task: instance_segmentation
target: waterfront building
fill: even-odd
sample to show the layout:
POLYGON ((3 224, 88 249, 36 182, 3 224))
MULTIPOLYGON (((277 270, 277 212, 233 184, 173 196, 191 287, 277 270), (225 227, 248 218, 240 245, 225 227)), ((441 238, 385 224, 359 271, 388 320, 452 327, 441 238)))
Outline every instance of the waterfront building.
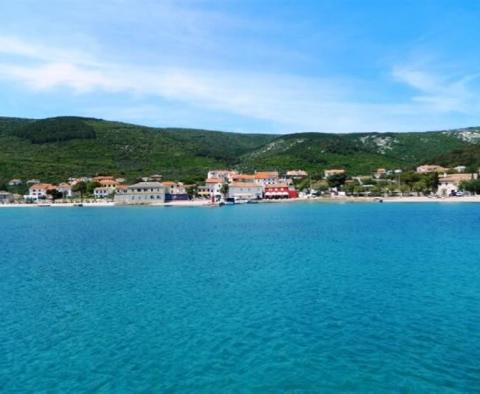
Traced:
POLYGON ((163 203, 165 200, 165 186, 159 182, 140 182, 129 186, 125 189, 123 188, 118 190, 115 194, 114 201, 120 204, 148 204, 163 203))
POLYGON ((260 172, 256 172, 255 175, 255 183, 256 183, 265 187, 267 185, 275 184, 279 182, 279 175, 277 171, 262 171, 260 172))
POLYGON ((187 193, 183 183, 179 182, 166 181, 161 183, 165 186, 165 201, 185 201, 190 199, 187 193))
POLYGON ((265 190, 264 194, 264 198, 269 199, 280 199, 297 198, 298 194, 294 187, 289 185, 285 183, 280 183, 278 184, 265 185, 264 191, 265 190))
POLYGON ((228 197, 233 198, 236 200, 252 200, 261 199, 263 196, 263 186, 258 184, 254 182, 233 182, 229 184, 228 197))
POLYGON ((115 193, 117 193, 127 191, 128 187, 128 185, 126 184, 120 184, 118 185, 117 185, 115 189, 115 193))
POLYGON ((93 193, 95 198, 106 198, 114 194, 116 190, 116 187, 110 186, 105 187, 101 186, 95 188, 93 193))
POLYGON ((466 170, 466 166, 461 165, 459 166, 454 167, 454 170, 458 173, 464 173, 466 170))
POLYGON ((222 179, 218 178, 207 178, 204 186, 200 186, 197 190, 197 194, 202 197, 209 198, 213 196, 217 197, 221 197, 222 193, 222 189, 223 183, 222 179))
POLYGON ((28 200, 33 200, 46 199, 48 196, 48 191, 51 190, 55 189, 55 186, 51 184, 47 183, 36 183, 38 184, 33 184, 29 189, 29 194, 23 197, 28 200))
POLYGON ((64 198, 69 198, 73 197, 72 186, 68 183, 60 183, 56 188, 57 191, 61 193, 62 193, 64 198))
POLYGON ((456 174, 449 174, 439 178, 439 184, 437 190, 437 195, 443 197, 454 195, 459 191, 459 187, 462 182, 467 182, 478 178, 478 174, 464 173, 458 173, 456 174))

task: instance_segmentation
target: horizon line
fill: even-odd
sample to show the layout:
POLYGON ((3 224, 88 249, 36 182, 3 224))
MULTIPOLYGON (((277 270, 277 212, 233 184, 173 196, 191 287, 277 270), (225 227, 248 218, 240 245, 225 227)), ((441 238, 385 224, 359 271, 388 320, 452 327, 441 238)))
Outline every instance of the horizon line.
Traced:
POLYGON ((301 134, 317 134, 340 135, 345 135, 356 134, 360 135, 365 134, 404 134, 446 132, 455 132, 473 129, 480 129, 480 126, 467 126, 444 129, 431 130, 387 131, 344 131, 340 132, 318 131, 305 131, 283 132, 254 131, 256 132, 246 131, 223 130, 184 126, 160 126, 137 123, 133 123, 128 121, 108 119, 85 115, 59 115, 44 117, 33 117, 11 116, 0 115, 0 118, 9 119, 17 119, 37 121, 50 119, 63 118, 76 118, 100 121, 115 123, 122 123, 128 125, 153 129, 169 129, 181 131, 186 130, 202 131, 220 133, 226 133, 252 135, 272 135, 279 136, 301 134))

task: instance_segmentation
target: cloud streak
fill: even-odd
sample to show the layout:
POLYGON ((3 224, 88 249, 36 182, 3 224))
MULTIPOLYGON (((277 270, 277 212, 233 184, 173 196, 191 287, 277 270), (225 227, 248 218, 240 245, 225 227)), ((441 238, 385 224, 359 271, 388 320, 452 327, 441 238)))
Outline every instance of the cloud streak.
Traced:
POLYGON ((64 88, 76 95, 84 95, 93 93, 120 94, 136 99, 160 98, 207 110, 215 110, 270 122, 276 129, 285 131, 298 130, 343 132, 348 131, 393 131, 435 126, 431 120, 434 116, 448 126, 448 115, 457 112, 474 116, 479 110, 471 84, 476 82, 477 75, 456 78, 440 76, 411 65, 395 66, 392 71, 393 80, 411 90, 409 98, 402 102, 368 101, 368 91, 374 89, 370 84, 346 78, 328 79, 300 77, 295 75, 251 72, 228 69, 207 69, 158 65, 149 67, 109 61, 86 51, 54 47, 22 40, 16 37, 0 37, 0 79, 22 84, 26 89, 47 94, 64 88), (364 97, 357 92, 364 90, 364 97))
POLYGON ((411 99, 414 102, 425 106, 424 109, 433 112, 443 113, 447 112, 474 113, 479 110, 479 102, 472 86, 479 78, 480 74, 473 74, 460 76, 448 75, 440 75, 434 71, 426 71, 420 68, 408 65, 406 66, 395 67, 392 74, 397 81, 405 84, 413 89, 414 93, 411 99))

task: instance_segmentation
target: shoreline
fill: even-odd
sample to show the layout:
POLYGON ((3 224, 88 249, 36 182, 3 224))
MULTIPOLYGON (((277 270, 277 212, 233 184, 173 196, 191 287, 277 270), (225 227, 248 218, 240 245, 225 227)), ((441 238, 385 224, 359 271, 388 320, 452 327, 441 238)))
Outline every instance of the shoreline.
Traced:
MULTIPOLYGON (((421 197, 415 197, 326 197, 302 198, 275 200, 261 200, 256 203, 263 204, 296 203, 302 202, 317 203, 415 203, 480 203, 480 196, 446 197, 441 198, 421 197)), ((163 203, 138 205, 134 204, 118 204, 109 201, 93 202, 69 202, 33 204, 21 203, 16 203, 0 204, 0 208, 63 208, 80 207, 79 204, 83 207, 176 207, 220 207, 218 203, 213 204, 208 200, 190 200, 188 201, 175 201, 163 203)), ((236 204, 240 206, 246 204, 236 204)))

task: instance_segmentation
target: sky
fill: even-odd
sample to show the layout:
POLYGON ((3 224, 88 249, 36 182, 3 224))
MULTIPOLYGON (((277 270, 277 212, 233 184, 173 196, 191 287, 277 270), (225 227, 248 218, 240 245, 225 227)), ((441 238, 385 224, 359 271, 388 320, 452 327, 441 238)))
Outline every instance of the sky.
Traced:
POLYGON ((0 0, 0 116, 38 118, 66 115, 86 116, 161 127, 184 127, 260 133, 321 132, 412 131, 437 130, 480 125, 480 2, 467 0, 378 0, 104 0, 0 0))

